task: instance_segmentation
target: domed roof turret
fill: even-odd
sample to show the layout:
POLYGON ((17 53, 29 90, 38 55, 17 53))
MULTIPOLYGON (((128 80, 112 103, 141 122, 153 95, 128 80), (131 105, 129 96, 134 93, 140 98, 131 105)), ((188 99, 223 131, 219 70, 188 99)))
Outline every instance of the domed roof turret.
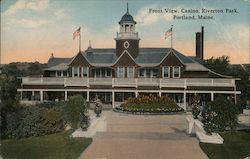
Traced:
POLYGON ((135 22, 132 16, 132 15, 129 14, 128 3, 127 4, 127 12, 124 14, 119 22, 119 24, 123 23, 124 22, 131 22, 135 24, 136 24, 136 20, 135 22))

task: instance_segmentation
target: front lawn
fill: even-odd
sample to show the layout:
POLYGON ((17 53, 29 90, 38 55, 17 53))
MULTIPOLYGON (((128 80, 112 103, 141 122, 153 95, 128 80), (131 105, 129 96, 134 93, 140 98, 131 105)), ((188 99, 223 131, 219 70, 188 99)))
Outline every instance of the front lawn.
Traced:
POLYGON ((14 139, 2 140, 1 143, 0 149, 0 153, 3 158, 28 159, 75 159, 80 156, 81 153, 91 144, 92 140, 91 138, 70 138, 69 135, 73 132, 67 131, 55 134, 37 137, 33 137, 20 139, 14 139))
POLYGON ((230 132, 220 133, 224 140, 224 143, 221 145, 214 144, 200 143, 200 146, 202 150, 206 153, 209 158, 214 159, 219 159, 223 158, 230 159, 235 159, 244 158, 250 155, 250 131, 238 131, 234 132, 230 132))

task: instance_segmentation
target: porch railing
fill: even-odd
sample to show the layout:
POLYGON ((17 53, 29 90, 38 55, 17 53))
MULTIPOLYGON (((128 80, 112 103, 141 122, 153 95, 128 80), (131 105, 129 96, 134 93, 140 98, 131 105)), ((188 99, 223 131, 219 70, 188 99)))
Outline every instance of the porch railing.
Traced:
POLYGON ((75 78, 67 77, 69 78, 51 77, 42 77, 38 78, 28 77, 23 77, 22 80, 22 84, 27 85, 54 85, 75 86, 84 86, 88 87, 91 85, 109 85, 113 87, 128 87, 149 86, 156 86, 161 88, 164 87, 177 87, 185 88, 189 86, 198 86, 219 87, 234 87, 235 85, 235 79, 220 79, 218 78, 214 79, 204 78, 206 79, 192 78, 175 79, 153 78, 75 78))

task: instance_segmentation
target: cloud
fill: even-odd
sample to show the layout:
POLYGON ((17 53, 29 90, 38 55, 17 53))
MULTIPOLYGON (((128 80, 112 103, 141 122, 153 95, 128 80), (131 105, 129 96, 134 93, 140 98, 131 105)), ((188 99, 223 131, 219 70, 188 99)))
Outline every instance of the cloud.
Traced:
POLYGON ((151 5, 153 6, 144 7, 139 10, 137 15, 135 17, 136 22, 137 20, 138 25, 144 26, 149 25, 150 25, 157 22, 159 20, 160 16, 157 14, 150 14, 148 10, 150 9, 148 8, 157 8, 157 6, 155 5, 151 5))
POLYGON ((48 23, 48 20, 44 19, 35 20, 31 19, 13 19, 11 20, 7 22, 6 21, 6 26, 12 27, 16 27, 31 28, 35 28, 39 27, 48 23))
POLYGON ((46 9, 48 5, 49 1, 50 0, 31 0, 33 1, 27 0, 17 0, 15 4, 12 5, 1 15, 6 16, 13 15, 17 13, 18 11, 22 10, 27 9, 35 11, 40 11, 46 9))
POLYGON ((56 19, 61 19, 68 16, 67 12, 69 12, 65 9, 60 9, 56 11, 55 11, 54 15, 58 18, 56 19))

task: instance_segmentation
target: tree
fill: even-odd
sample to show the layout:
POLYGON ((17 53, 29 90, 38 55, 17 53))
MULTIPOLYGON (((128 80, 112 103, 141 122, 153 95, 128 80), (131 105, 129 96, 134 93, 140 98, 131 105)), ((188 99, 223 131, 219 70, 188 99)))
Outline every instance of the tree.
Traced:
POLYGON ((227 130, 225 129, 229 129, 234 130, 237 124, 237 116, 239 113, 238 107, 229 100, 221 96, 219 96, 213 101, 208 103, 204 108, 202 118, 202 122, 204 125, 204 130, 209 134, 212 132, 221 132, 227 130))
POLYGON ((217 73, 224 74, 227 72, 228 72, 229 62, 230 62, 229 57, 230 56, 220 56, 222 57, 215 58, 213 57, 209 59, 205 60, 205 66, 210 69, 217 73))
POLYGON ((87 111, 87 104, 85 100, 82 96, 78 95, 76 96, 74 96, 70 97, 63 109, 63 113, 64 117, 68 124, 72 125, 71 126, 74 130, 78 128, 80 121, 81 116, 80 115, 81 113, 85 114, 87 111))
MULTIPOLYGON (((16 94, 17 94, 16 85, 16 80, 15 78, 11 76, 7 76, 6 74, 1 74, 0 77, 0 113, 1 111, 0 118, 0 127, 2 133, 4 131, 6 127, 6 118, 7 114, 14 111, 18 106, 19 105, 16 94)), ((1 136, 2 134, 1 132, 1 136)))

